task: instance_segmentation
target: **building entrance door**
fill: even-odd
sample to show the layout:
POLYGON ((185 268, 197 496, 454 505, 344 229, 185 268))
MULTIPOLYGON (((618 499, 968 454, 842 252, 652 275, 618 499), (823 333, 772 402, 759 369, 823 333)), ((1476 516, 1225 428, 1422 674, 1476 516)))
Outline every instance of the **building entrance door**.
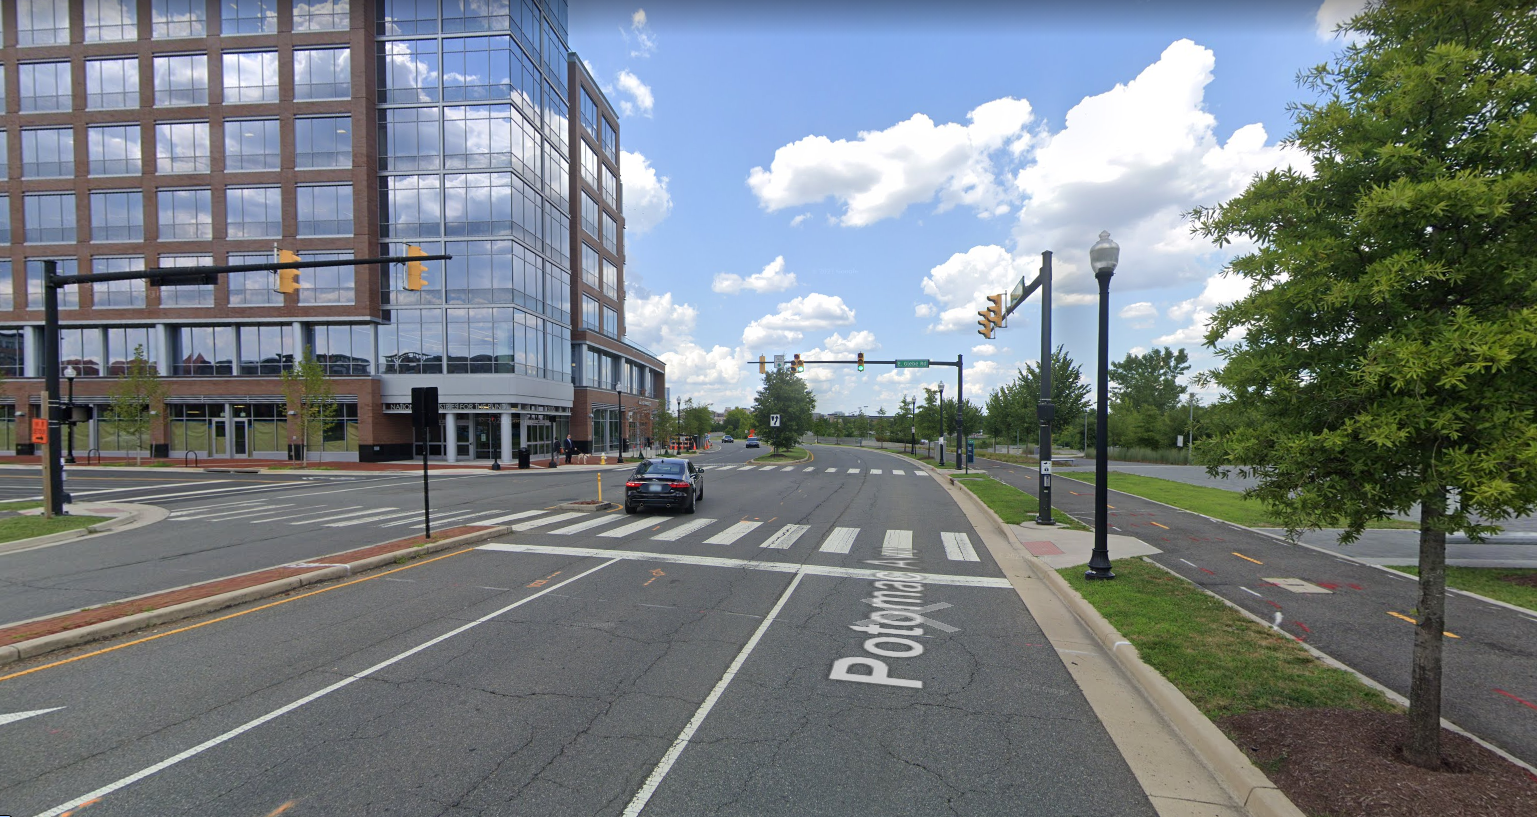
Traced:
POLYGON ((501 454, 501 427, 500 416, 495 414, 476 414, 474 418, 474 443, 473 458, 479 460, 499 459, 501 454))
POLYGON ((227 420, 230 424, 230 455, 234 457, 251 457, 251 449, 250 420, 241 418, 227 420))

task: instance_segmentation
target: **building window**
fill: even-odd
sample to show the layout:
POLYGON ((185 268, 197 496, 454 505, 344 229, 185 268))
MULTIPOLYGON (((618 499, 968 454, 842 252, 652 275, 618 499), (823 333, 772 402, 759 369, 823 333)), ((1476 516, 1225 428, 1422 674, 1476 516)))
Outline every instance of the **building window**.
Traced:
POLYGON ((295 158, 297 168, 346 168, 352 165, 352 130, 350 116, 317 118, 300 118, 294 120, 296 149, 295 158))
POLYGON ((512 200, 509 194, 513 178, 510 173, 475 173, 471 174, 448 174, 443 177, 444 200, 444 236, 449 237, 509 235, 513 232, 512 200))
POLYGON ((61 0, 17 0, 16 6, 17 22, 17 45, 22 46, 69 44, 69 5, 61 0))
POLYGON ((295 352, 291 327, 287 325, 239 326, 239 354, 241 375, 278 375, 293 368, 295 352))
POLYGON ((605 257, 602 261, 602 288, 604 295, 612 299, 618 300, 618 267, 605 257))
POLYGON ((324 452, 357 452, 359 442, 359 430, 358 407, 357 403, 337 403, 331 421, 323 424, 317 424, 308 430, 310 439, 305 443, 310 450, 324 452))
POLYGON ((618 232, 616 220, 609 214, 605 212, 602 216, 603 229, 602 238, 604 246, 610 253, 618 254, 618 232))
POLYGON ((510 105, 486 105, 465 107, 444 107, 444 165, 446 169, 469 169, 499 167, 508 167, 513 164, 514 116, 510 105))
MULTIPOLYGON (((276 0, 224 0, 221 12, 221 34, 226 35, 255 34, 275 33, 277 29, 277 21, 276 0)), ((273 78, 275 82, 276 76, 274 71, 273 78)))
POLYGON ((451 0, 443 3, 442 22, 442 29, 444 33, 488 31, 508 31, 513 23, 509 7, 514 0, 500 0, 496 2, 475 2, 475 0, 451 0))
POLYGON ((443 100, 453 102, 510 99, 512 86, 512 45, 510 36, 447 38, 442 43, 443 100))
POLYGON ((601 289, 601 272, 599 254, 595 249, 583 241, 581 248, 581 271, 583 283, 596 291, 601 289))
POLYGON ((278 75, 278 54, 274 51, 223 53, 223 100, 225 104, 235 104, 276 102, 279 98, 278 75))
POLYGON ((407 41, 389 41, 379 44, 378 79, 380 102, 413 104, 439 101, 439 48, 437 40, 411 40, 407 41))
MULTIPOLYGON (((406 276, 404 264, 393 264, 381 268, 379 278, 381 288, 380 297, 381 303, 395 306, 408 305, 442 304, 444 300, 444 282, 446 278, 443 261, 427 261, 426 285, 421 291, 404 290, 406 276)), ((383 244, 380 249, 380 254, 386 256, 399 256, 405 254, 405 244, 383 244)), ((429 254, 443 253, 443 245, 432 242, 416 242, 429 254)))
POLYGON ((157 172, 162 174, 175 173, 205 173, 210 171, 211 162, 210 151, 209 124, 205 122, 161 123, 155 126, 156 142, 157 172))
MULTIPOLYGON (((52 260, 56 263, 55 275, 73 275, 77 273, 77 260, 72 258, 46 259, 28 258, 25 269, 26 275, 27 309, 44 309, 43 278, 45 260, 52 260)), ((79 285, 72 284, 59 289, 59 305, 61 309, 79 309, 79 285)))
MULTIPOLYGON (((0 180, 6 179, 8 176, 9 163, 8 159, 9 155, 8 150, 8 132, 2 127, 0 127, 0 180)), ((9 220, 8 215, 8 211, 0 211, 4 213, 0 217, 0 223, 8 224, 9 220)))
POLYGON ((72 109, 72 89, 69 62, 54 63, 32 63, 19 65, 20 113, 67 111, 72 109))
POLYGON ((188 55, 156 56, 153 63, 155 94, 156 106, 207 105, 208 99, 207 55, 188 55))
POLYGON ((22 157, 22 178, 46 178, 69 177, 74 176, 74 148, 73 131, 69 128, 50 129, 25 129, 21 131, 22 157))
MULTIPOLYGON (((0 329, 0 374, 9 377, 24 377, 26 354, 25 345, 26 329, 22 328, 0 329)), ((0 411, 7 409, 14 428, 14 406, 0 407, 0 411)), ((9 272, 9 262, 3 263, 4 271, 9 272)))
POLYGON ((346 99, 350 97, 350 49, 321 49, 295 50, 293 55, 294 63, 294 92, 296 100, 346 99))
POLYGON ((176 359, 172 374, 180 376, 232 376, 235 372, 236 349, 235 338, 235 326, 189 326, 178 329, 176 359))
POLYGON ((152 0, 151 7, 152 38, 160 39, 206 36, 206 0, 152 0))
POLYGON ((4 110, 5 100, 6 102, 5 77, 5 73, 4 66, 0 64, 0 110, 4 110))
POLYGON ((349 0, 295 0, 293 11, 293 25, 295 31, 330 31, 347 29, 350 23, 349 0))
POLYGON ((512 102, 518 107, 525 117, 537 125, 541 117, 541 90, 543 83, 535 61, 531 61, 521 48, 513 51, 512 79, 514 86, 512 90, 512 102))
MULTIPOLYGON (((350 305, 355 303, 355 266, 337 266, 304 270, 305 282, 299 292, 299 304, 304 305, 350 305)), ((354 255, 349 251, 333 252, 305 252, 302 256, 305 261, 317 261, 351 259, 354 255)))
POLYGON ((590 296, 582 295, 582 328, 591 331, 601 331, 601 318, 599 302, 590 296))
POLYGON ((617 133, 615 127, 610 124, 605 117, 601 122, 602 137, 601 142, 603 151, 610 161, 618 163, 617 140, 617 133))
POLYGON ((581 93, 580 108, 580 120, 584 129, 596 139, 599 135, 598 123, 599 117, 597 107, 595 102, 586 88, 583 88, 581 93))
MULTIPOLYGON (((5 217, 0 217, 0 244, 10 244, 12 240, 9 212, 9 195, 0 195, 0 214, 5 214, 5 217)), ((9 275, 0 276, 0 290, 8 290, 9 275)), ((5 272, 9 273, 9 267, 5 272)))
POLYGON ((27 243, 59 243, 76 241, 75 195, 71 193, 25 194, 23 198, 24 216, 24 238, 27 243))
MULTIPOLYGON (((99 281, 92 284, 94 308, 143 308, 146 304, 146 282, 142 280, 99 281)), ((137 271, 145 269, 142 256, 131 257, 96 257, 92 259, 92 272, 98 274, 137 271)))
POLYGON ((143 192, 138 190, 94 192, 90 193, 92 241, 142 241, 144 236, 143 209, 143 192))
POLYGON ((412 309, 408 310, 393 310, 385 312, 386 323, 377 327, 379 351, 383 374, 408 374, 443 373, 443 309, 412 309))
POLYGON ((282 236, 281 191, 280 187, 255 187, 251 188, 230 188, 226 190, 226 200, 227 238, 233 240, 253 238, 276 238, 282 236))
POLYGON ((440 166, 438 108, 401 108, 379 110, 379 135, 380 169, 394 171, 433 170, 440 166))
POLYGON ((136 40, 138 36, 137 23, 137 0, 84 0, 85 21, 84 38, 86 42, 104 42, 136 40))
POLYGON ((107 377, 120 377, 129 371, 130 363, 137 358, 147 362, 151 371, 155 371, 158 358, 158 344, 155 340, 160 331, 154 327, 112 327, 105 330, 108 362, 107 377))
POLYGON ((212 198, 210 188, 196 189, 158 190, 158 211, 159 239, 164 240, 190 240, 209 239, 213 238, 212 198))
POLYGON ((327 325, 322 324, 313 326, 313 340, 312 347, 314 360, 320 364, 328 375, 353 376, 370 374, 370 362, 372 326, 365 324, 349 324, 327 325))
POLYGON ((618 190, 618 181, 614 172, 605 165, 601 168, 602 194, 605 202, 613 209, 619 209, 618 190))
POLYGON ((136 124, 93 127, 88 128, 88 143, 89 171, 91 176, 138 175, 142 172, 141 128, 136 124))
POLYGON ((604 306, 602 310, 603 327, 602 330, 603 334, 616 338, 618 337, 618 322, 617 311, 611 308, 604 306))
POLYGON ((582 229, 592 236, 600 237, 598 218, 599 208, 597 201, 588 193, 584 192, 582 196, 582 229))
POLYGON ((139 64, 136 58, 87 60, 85 66, 87 89, 86 108, 91 110, 137 108, 139 104, 139 64))
POLYGON ((580 151, 581 173, 583 181, 590 187, 595 190, 599 189, 599 160, 596 152, 585 140, 580 143, 580 151))
MULTIPOLYGON (((161 307, 212 307, 214 303, 214 285, 197 284, 193 285, 159 286, 161 307)), ((211 266, 213 262, 212 255, 161 255, 159 259, 159 266, 163 268, 177 268, 211 266)))
POLYGON ((61 366, 75 368, 79 376, 92 377, 100 377, 102 372, 101 362, 103 358, 102 349, 102 334, 99 328, 61 328, 59 332, 59 357, 61 366))
POLYGON ((439 4, 428 0, 383 0, 383 7, 379 16, 379 34, 392 36, 436 33, 438 29, 439 4))
POLYGON ((302 237, 315 236, 352 235, 352 188, 348 185, 312 186, 301 186, 297 189, 298 235, 302 237))
MULTIPOLYGON (((567 154, 569 149, 568 141, 569 137, 568 130, 569 114, 564 94, 547 83, 544 89, 543 109, 543 123, 549 143, 557 148, 562 155, 567 154)), ((564 77, 564 70, 560 73, 564 77)))
POLYGON ((442 234, 442 193, 439 176, 389 176, 382 179, 384 211, 381 215, 381 235, 396 238, 437 237, 442 234))
MULTIPOLYGON (((228 286, 228 302, 230 306, 281 306, 284 302, 284 295, 274 290, 276 284, 275 273, 267 271, 229 273, 223 277, 228 286)), ((273 253, 229 253, 228 264, 235 265, 269 263, 275 260, 273 253)))
POLYGON ((281 167, 281 150, 279 121, 275 119, 256 120, 226 120, 224 124, 225 136, 225 172, 276 170, 281 167))

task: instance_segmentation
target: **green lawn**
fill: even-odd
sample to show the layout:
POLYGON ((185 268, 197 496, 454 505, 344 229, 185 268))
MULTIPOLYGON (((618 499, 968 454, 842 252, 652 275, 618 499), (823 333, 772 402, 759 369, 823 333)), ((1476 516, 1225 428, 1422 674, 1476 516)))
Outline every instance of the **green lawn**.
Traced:
MULTIPOLYGON (((1107 475, 1109 489, 1131 494, 1251 528, 1274 528, 1285 526, 1259 502, 1245 499, 1241 493, 1219 488, 1193 485, 1164 479, 1120 472, 1110 471, 1107 475)), ((1367 524, 1368 529, 1417 529, 1417 523, 1403 520, 1384 520, 1367 524)), ((1092 488, 1094 483, 1093 473, 1057 471, 1055 475, 1060 479, 1076 480, 1092 488)))
POLYGON ((1339 708, 1397 711, 1396 705, 1349 673, 1318 662, 1290 637, 1251 621, 1187 581, 1143 560, 1125 559, 1114 563, 1115 580, 1091 582, 1083 578, 1084 568, 1078 567, 1058 571, 1137 649, 1142 659, 1180 689, 1204 714, 1213 719, 1256 711, 1303 708, 1339 708))
MULTIPOLYGON (((1537 611, 1537 569, 1483 568, 1447 566, 1447 586, 1537 611), (1519 584, 1516 580, 1525 580, 1528 584, 1519 584)), ((1414 566, 1387 566, 1392 569, 1418 577, 1418 568, 1414 566)))
MULTIPOLYGON (((40 516, 21 516, 0 518, 0 542, 9 542, 71 530, 82 528, 98 523, 107 521, 108 517, 70 515, 50 519, 40 516)), ((4 503, 11 506, 20 503, 4 503)))
MULTIPOLYGON (((1036 498, 1021 490, 985 476, 956 477, 960 484, 972 492, 1007 524, 1021 524, 1036 517, 1039 507, 1036 498)), ((1053 519, 1072 530, 1089 530, 1089 528, 1056 508, 1053 508, 1053 519)))
POLYGON ((755 458, 752 462, 759 463, 780 463, 784 462, 805 460, 809 454, 803 448, 795 447, 784 451, 778 451, 755 458))

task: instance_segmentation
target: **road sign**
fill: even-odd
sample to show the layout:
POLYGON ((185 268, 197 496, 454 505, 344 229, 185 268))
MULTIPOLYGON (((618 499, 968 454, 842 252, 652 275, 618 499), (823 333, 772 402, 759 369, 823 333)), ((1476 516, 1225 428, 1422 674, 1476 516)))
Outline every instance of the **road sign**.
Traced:
POLYGON ((899 359, 895 361, 895 368, 899 369, 914 368, 929 368, 931 362, 926 359, 899 359))
POLYGON ((32 437, 33 444, 46 444, 48 441, 48 421, 44 418, 34 418, 31 423, 32 437))
POLYGON ((1039 470, 1042 475, 1050 475, 1052 472, 1052 462, 1049 460, 1042 460, 1039 464, 1039 470))
POLYGON ((770 427, 780 427, 780 414, 771 414, 770 417, 770 427))

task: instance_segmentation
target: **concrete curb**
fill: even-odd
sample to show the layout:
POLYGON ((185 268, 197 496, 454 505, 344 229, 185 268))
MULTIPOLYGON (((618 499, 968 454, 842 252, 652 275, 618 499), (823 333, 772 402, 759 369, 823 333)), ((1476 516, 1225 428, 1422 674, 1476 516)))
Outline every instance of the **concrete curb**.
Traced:
MULTIPOLYGON (((285 593, 298 588, 366 571, 392 563, 404 553, 422 555, 501 536, 509 531, 508 526, 490 529, 364 558, 350 563, 329 563, 322 569, 163 608, 86 626, 9 645, 0 645, 0 666, 54 651, 131 632, 139 629, 161 625, 205 614, 229 607, 285 593)), ((324 562, 326 557, 315 558, 314 563, 324 562)))
POLYGON ((108 532, 136 523, 145 515, 143 511, 132 509, 127 514, 110 518, 105 522, 67 531, 0 543, 0 554, 22 551, 108 532))
POLYGON ((814 460, 814 455, 808 451, 808 456, 802 459, 793 461, 783 461, 772 463, 758 463, 756 459, 748 461, 746 464, 758 466, 786 466, 806 463, 814 460))

